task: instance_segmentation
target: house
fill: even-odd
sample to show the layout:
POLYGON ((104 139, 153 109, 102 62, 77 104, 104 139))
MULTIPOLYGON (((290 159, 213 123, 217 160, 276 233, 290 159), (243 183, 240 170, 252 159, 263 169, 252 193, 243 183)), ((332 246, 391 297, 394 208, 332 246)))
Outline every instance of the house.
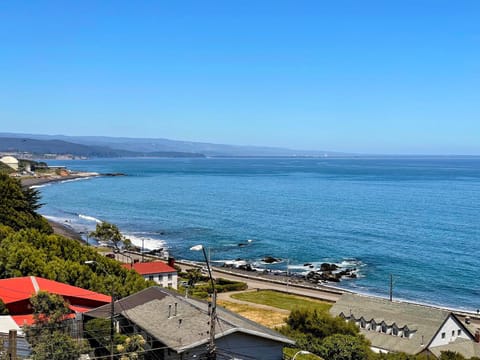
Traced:
POLYGON ((166 264, 166 263, 159 261, 154 261, 150 262, 139 262, 131 264, 123 264, 122 266, 128 269, 132 269, 141 275, 147 280, 151 280, 155 282, 162 287, 169 287, 177 289, 178 277, 177 272, 174 267, 166 264))
MULTIPOLYGON (((126 334, 141 334, 146 341, 146 359, 162 359, 169 360, 203 358, 210 338, 209 332, 210 322, 209 303, 188 298, 156 286, 144 290, 115 302, 114 310, 117 329, 126 334)), ((282 350, 285 345, 294 345, 293 341, 270 329, 244 318, 221 307, 217 307, 217 320, 215 330, 215 343, 217 351, 217 359, 256 359, 260 358, 266 360, 279 360, 283 358, 282 350)), ((110 315, 110 306, 103 306, 84 314, 85 321, 95 318, 103 318, 108 319, 110 315)))
POLYGON ((60 295, 67 301, 73 318, 75 314, 84 312, 105 304, 110 303, 111 297, 105 295, 66 284, 34 276, 10 278, 0 280, 0 298, 3 302, 8 310, 9 315, 5 316, 0 316, 0 333, 7 332, 10 330, 20 330, 23 325, 31 325, 33 322, 33 316, 30 301, 31 296, 35 295, 40 291, 45 291, 54 294, 60 295))
POLYGON ((438 357, 441 351, 451 350, 464 354, 480 354, 480 333, 470 324, 463 322, 454 314, 450 311, 406 302, 390 301, 386 299, 350 294, 345 294, 330 308, 330 313, 334 316, 339 316, 348 321, 353 321, 359 328, 361 333, 371 342, 372 348, 375 352, 403 352, 409 354, 430 354, 438 357))
MULTIPOLYGON (((71 311, 68 319, 80 320, 81 313, 111 302, 111 298, 105 295, 66 284, 55 281, 33 276, 26 277, 0 279, 0 298, 8 311, 8 315, 0 315, 0 338, 4 338, 8 339, 8 335, 11 330, 15 330, 18 335, 16 342, 16 348, 17 354, 23 358, 28 356, 30 352, 30 347, 25 338, 22 328, 25 325, 32 325, 34 321, 30 300, 31 297, 41 291, 45 291, 54 294, 60 295, 66 300, 71 311)), ((77 326, 82 322, 72 321, 71 326, 72 335, 77 335, 81 333, 81 329, 77 326)))
POLYGON ((4 156, 0 158, 0 162, 1 162, 7 165, 16 171, 18 171, 19 166, 19 162, 15 157, 11 156, 4 156))

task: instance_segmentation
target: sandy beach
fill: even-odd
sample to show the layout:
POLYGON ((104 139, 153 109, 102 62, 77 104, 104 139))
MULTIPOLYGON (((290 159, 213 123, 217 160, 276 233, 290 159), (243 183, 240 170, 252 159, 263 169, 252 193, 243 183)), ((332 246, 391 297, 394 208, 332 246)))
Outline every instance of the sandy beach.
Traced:
MULTIPOLYGON (((50 183, 80 179, 101 176, 100 174, 93 172, 75 172, 65 176, 51 175, 38 177, 34 177, 20 178, 21 183, 23 187, 28 187, 44 185, 50 183)), ((47 219, 47 220, 52 227, 55 234, 67 237, 75 240, 84 241, 81 235, 67 224, 62 223, 54 221, 47 219)))
POLYGON ((72 180, 83 178, 87 178, 101 176, 99 173, 91 172, 75 172, 65 176, 56 175, 52 175, 35 177, 30 177, 20 178, 23 187, 27 187, 43 185, 50 183, 57 182, 72 180))

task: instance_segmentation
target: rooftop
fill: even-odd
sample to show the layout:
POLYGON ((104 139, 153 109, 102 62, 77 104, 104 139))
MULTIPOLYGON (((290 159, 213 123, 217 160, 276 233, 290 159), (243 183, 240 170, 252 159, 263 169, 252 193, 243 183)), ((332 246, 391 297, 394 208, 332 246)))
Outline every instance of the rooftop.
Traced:
POLYGON ((136 272, 142 275, 158 274, 163 273, 173 273, 177 270, 161 261, 155 261, 153 262, 138 262, 133 264, 124 264, 122 265, 124 268, 131 269, 133 268, 136 272))
MULTIPOLYGON (((192 299, 188 299, 159 287, 151 287, 121 300, 115 302, 115 312, 121 314, 172 349, 180 353, 188 349, 207 343, 209 339, 208 326, 210 318, 208 312, 208 302, 192 299)), ((261 325, 240 316, 221 307, 217 307, 217 314, 216 339, 237 332, 252 335, 292 345, 293 341, 274 331, 261 325)), ((107 318, 109 314, 109 306, 104 306, 86 313, 87 316, 107 318)))
POLYGON ((347 317, 352 316, 357 320, 363 318, 367 322, 374 320, 376 324, 380 324, 384 321, 389 326, 395 325, 399 328, 407 327, 412 334, 410 338, 389 335, 374 331, 368 331, 361 329, 362 334, 371 341, 373 346, 394 351, 401 351, 411 354, 415 354, 425 349, 429 344, 448 317, 453 314, 446 310, 411 303, 394 301, 391 302, 387 299, 378 298, 353 294, 344 294, 337 303, 333 305, 330 311, 332 315, 337 316, 343 313, 347 317))

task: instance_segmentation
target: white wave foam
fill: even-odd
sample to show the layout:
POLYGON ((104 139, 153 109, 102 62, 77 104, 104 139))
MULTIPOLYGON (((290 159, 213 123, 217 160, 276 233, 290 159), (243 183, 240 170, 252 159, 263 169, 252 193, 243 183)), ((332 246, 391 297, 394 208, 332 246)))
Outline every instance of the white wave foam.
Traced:
POLYGON ((51 185, 49 184, 42 184, 40 185, 33 185, 29 187, 33 189, 39 188, 41 188, 51 185))
POLYGON ((82 176, 77 178, 71 179, 67 179, 60 182, 61 183, 75 182, 78 181, 89 180, 99 175, 98 173, 88 173, 92 175, 88 176, 82 176))
POLYGON ((79 217, 85 220, 92 221, 98 223, 102 223, 102 221, 92 216, 80 214, 78 214, 78 218, 79 217))
POLYGON ((154 250, 167 247, 166 246, 166 242, 163 240, 145 236, 138 235, 138 233, 133 234, 131 233, 126 233, 123 235, 127 238, 131 240, 132 244, 136 246, 141 248, 143 244, 144 251, 145 250, 154 250))

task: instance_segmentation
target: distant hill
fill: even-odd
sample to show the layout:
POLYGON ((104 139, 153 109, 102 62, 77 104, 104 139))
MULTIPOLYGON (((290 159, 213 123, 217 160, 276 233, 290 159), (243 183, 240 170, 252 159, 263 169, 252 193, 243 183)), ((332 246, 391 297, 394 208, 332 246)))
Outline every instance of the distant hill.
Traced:
MULTIPOLYGON (((161 152, 196 154, 204 154, 208 156, 230 156, 234 157, 261 156, 325 156, 346 156, 350 154, 327 151, 310 151, 271 147, 245 146, 218 144, 172 140, 160 138, 132 138, 118 137, 84 136, 46 135, 30 134, 22 134, 0 133, 0 136, 15 138, 21 137, 46 141, 53 140, 68 142, 91 147, 95 149, 110 149, 110 151, 124 151, 144 154, 161 152)), ((131 155, 118 155, 121 156, 133 156, 131 155)))
POLYGON ((0 134, 0 151, 5 152, 28 152, 36 155, 53 154, 58 154, 60 155, 69 154, 77 156, 94 157, 174 157, 204 157, 204 154, 170 151, 154 151, 150 152, 132 151, 120 149, 113 149, 107 146, 97 145, 87 145, 55 139, 44 139, 44 140, 27 137, 25 135, 16 137, 5 137, 0 134))

